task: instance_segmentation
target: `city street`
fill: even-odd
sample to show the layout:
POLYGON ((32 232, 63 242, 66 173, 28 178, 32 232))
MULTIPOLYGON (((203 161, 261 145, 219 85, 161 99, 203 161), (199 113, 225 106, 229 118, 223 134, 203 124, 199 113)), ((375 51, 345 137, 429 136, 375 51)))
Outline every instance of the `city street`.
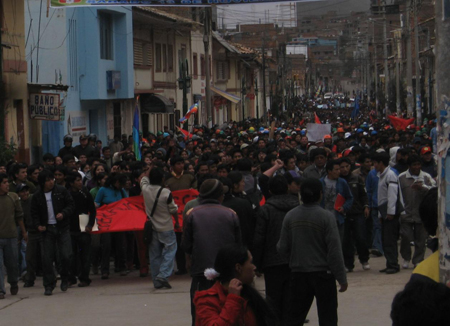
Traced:
MULTIPOLYGON (((102 281, 99 276, 92 276, 93 281, 90 287, 84 288, 72 287, 64 294, 57 286, 50 298, 43 295, 42 279, 38 278, 36 285, 32 288, 23 289, 23 283, 20 283, 20 291, 16 297, 9 295, 9 285, 7 285, 7 297, 0 302, 1 325, 44 325, 48 326, 59 325, 69 326, 74 325, 151 325, 166 326, 190 325, 190 313, 189 296, 190 278, 186 276, 175 276, 171 278, 172 290, 154 290, 149 277, 140 279, 138 271, 133 271, 128 276, 122 277, 114 273, 109 280, 102 281)), ((411 270, 402 270, 399 274, 389 275, 381 274, 377 271, 384 267, 385 259, 383 257, 370 259, 371 271, 364 271, 358 263, 353 273, 348 274, 349 286, 348 291, 339 295, 339 325, 362 325, 369 326, 390 325, 390 305, 395 294, 401 290, 410 277, 411 270)), ((310 325, 318 325, 316 307, 313 306, 309 315, 310 325)), ((264 291, 264 283, 262 279, 256 279, 256 285, 259 290, 264 291)))

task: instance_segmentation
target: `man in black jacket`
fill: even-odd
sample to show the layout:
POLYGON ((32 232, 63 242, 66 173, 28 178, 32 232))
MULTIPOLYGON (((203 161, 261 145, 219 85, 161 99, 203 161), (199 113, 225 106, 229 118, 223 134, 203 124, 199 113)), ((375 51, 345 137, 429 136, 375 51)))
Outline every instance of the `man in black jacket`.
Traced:
POLYGON ((66 291, 68 287, 68 283, 70 260, 72 252, 70 234, 70 218, 74 211, 74 202, 68 191, 63 187, 55 185, 54 176, 52 172, 48 170, 44 170, 38 175, 38 180, 40 187, 32 198, 31 207, 31 217, 34 228, 41 232, 42 236, 42 247, 43 283, 45 290, 45 295, 51 295, 53 290, 56 285, 56 277, 53 268, 53 263, 55 256, 55 249, 58 245, 61 267, 60 274, 62 279, 61 284, 61 290, 66 291))
POLYGON ((75 206, 74 213, 70 218, 70 229, 72 249, 72 255, 70 272, 70 284, 77 284, 77 276, 80 282, 77 286, 82 287, 90 286, 91 281, 89 277, 91 258, 90 260, 91 250, 91 237, 90 233, 95 223, 96 214, 96 210, 93 198, 88 191, 82 184, 82 178, 80 174, 76 172, 69 172, 66 178, 66 182, 68 183, 70 193, 74 201, 75 206), (89 215, 87 223, 83 232, 80 228, 80 215, 89 215))
POLYGON ((352 272, 354 268, 354 249, 356 244, 358 256, 364 270, 369 270, 370 266, 368 262, 369 258, 369 252, 366 239, 366 220, 370 215, 370 210, 368 206, 368 199, 363 179, 358 175, 351 172, 351 163, 349 159, 341 157, 340 162, 341 177, 346 180, 352 193, 354 199, 353 204, 347 214, 345 223, 344 238, 342 245, 344 260, 347 272, 352 272))
POLYGON ((283 221, 286 214, 291 210, 299 205, 298 197, 287 195, 288 191, 288 183, 285 177, 281 176, 272 177, 269 183, 269 189, 272 195, 258 211, 255 234, 252 248, 253 262, 257 267, 258 271, 264 272, 265 278, 265 282, 266 294, 277 311, 278 316, 282 324, 286 321, 287 313, 290 270, 288 259, 278 253, 276 246, 279 240, 283 221))

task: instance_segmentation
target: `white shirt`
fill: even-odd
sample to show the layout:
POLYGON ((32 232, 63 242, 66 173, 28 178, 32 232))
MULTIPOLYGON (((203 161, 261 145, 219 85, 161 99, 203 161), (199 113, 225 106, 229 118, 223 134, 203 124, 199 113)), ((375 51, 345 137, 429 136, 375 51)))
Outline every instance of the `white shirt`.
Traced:
POLYGON ((57 224, 57 221, 54 213, 52 199, 52 193, 51 191, 46 193, 45 194, 47 206, 48 216, 48 224, 57 224))

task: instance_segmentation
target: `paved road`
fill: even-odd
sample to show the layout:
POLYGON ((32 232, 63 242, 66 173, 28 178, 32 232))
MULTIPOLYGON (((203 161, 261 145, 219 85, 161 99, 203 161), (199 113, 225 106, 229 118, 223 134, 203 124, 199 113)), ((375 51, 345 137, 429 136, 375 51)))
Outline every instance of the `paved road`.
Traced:
MULTIPOLYGON (((0 301, 0 325, 54 326, 93 325, 99 326, 130 325, 175 326, 190 325, 190 315, 189 294, 190 278, 186 276, 175 276, 171 278, 172 290, 154 290, 150 282, 150 278, 140 278, 138 272, 134 271, 127 276, 112 275, 109 280, 103 281, 97 276, 92 277, 93 281, 90 287, 85 288, 71 287, 65 294, 57 287, 51 297, 43 296, 44 291, 40 277, 33 288, 23 288, 21 282, 19 294, 15 296, 7 295, 5 299, 0 301)), ((339 295, 339 317, 340 325, 360 325, 371 326, 390 325, 390 305, 395 294, 401 290, 410 277, 411 270, 404 270, 394 275, 379 274, 378 270, 384 267, 385 258, 371 258, 372 271, 363 271, 359 263, 353 273, 348 274, 349 288, 347 292, 339 295)), ((315 302, 309 315, 310 325, 318 325, 315 302)), ((264 283, 262 279, 256 279, 256 287, 264 292, 264 283)))

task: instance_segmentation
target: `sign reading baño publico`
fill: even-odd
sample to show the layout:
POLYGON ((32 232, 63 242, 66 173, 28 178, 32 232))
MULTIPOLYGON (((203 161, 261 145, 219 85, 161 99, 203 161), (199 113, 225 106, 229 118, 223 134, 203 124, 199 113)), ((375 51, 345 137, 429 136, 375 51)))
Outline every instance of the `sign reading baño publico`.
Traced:
MULTIPOLYGON (((114 5, 123 6, 203 6, 218 5, 241 4, 277 2, 291 1, 289 0, 51 0, 51 7, 78 6, 110 6, 114 5)), ((310 1, 317 1, 315 0, 298 0, 295 2, 310 1)))
POLYGON ((60 112, 59 108, 60 98, 59 94, 43 93, 37 93, 33 94, 30 94, 29 102, 30 114, 30 119, 60 121, 60 112))

